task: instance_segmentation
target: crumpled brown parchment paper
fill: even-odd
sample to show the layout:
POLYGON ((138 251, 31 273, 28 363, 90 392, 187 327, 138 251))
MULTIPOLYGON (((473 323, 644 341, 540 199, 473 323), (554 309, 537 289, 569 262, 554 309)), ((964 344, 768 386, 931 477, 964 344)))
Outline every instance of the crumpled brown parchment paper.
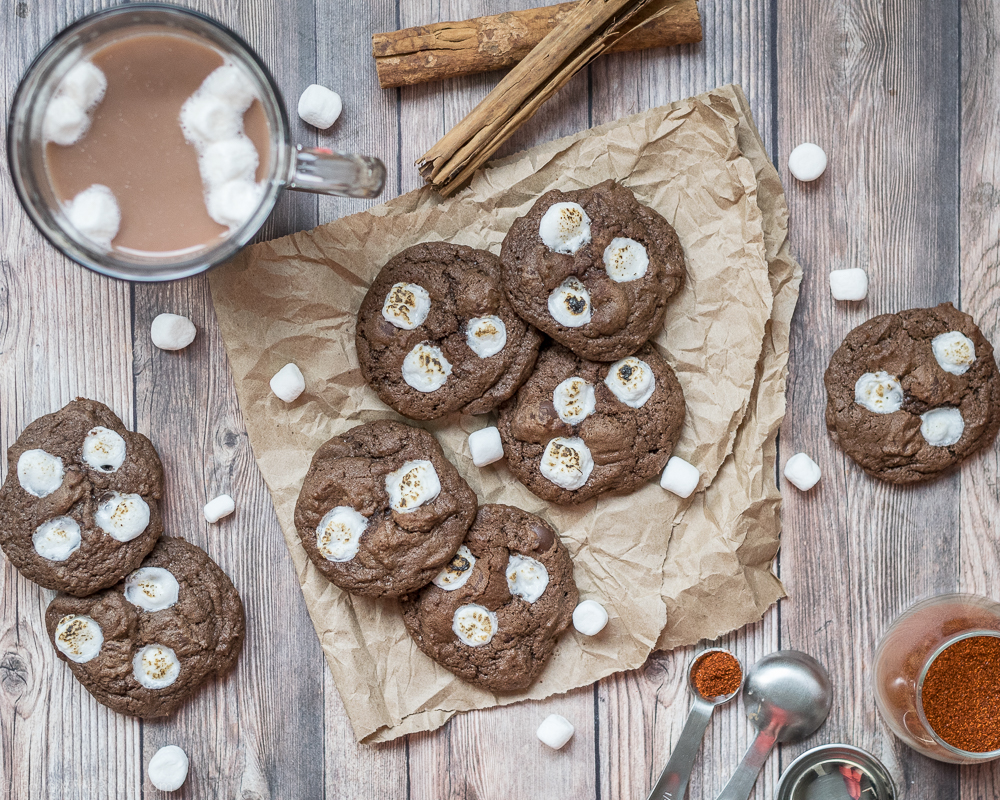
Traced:
POLYGON ((210 277, 213 295, 254 454, 272 495, 308 608, 358 740, 372 743, 439 726, 458 711, 547 697, 641 665, 655 646, 671 646, 733 629, 757 618, 783 591, 769 569, 779 537, 773 439, 783 408, 783 371, 787 351, 787 323, 771 320, 776 288, 788 288, 788 261, 780 258, 785 231, 779 183, 776 201, 761 203, 758 194, 769 167, 738 89, 726 88, 531 149, 481 172, 466 192, 445 202, 425 188, 368 211, 249 249, 210 277), (503 465, 474 468, 466 444, 467 432, 494 423, 494 415, 446 418, 426 424, 483 502, 505 502, 538 514, 552 522, 572 554, 581 595, 606 604, 612 621, 601 635, 589 638, 567 631, 541 678, 527 692, 497 696, 466 684, 428 660, 409 640, 394 602, 352 597, 329 583, 310 565, 291 520, 298 491, 314 451, 326 439, 369 419, 398 416, 381 403, 360 377, 354 346, 354 315, 373 277, 392 254, 420 241, 445 240, 497 251, 510 224, 546 190, 589 186, 608 178, 620 180, 675 225, 689 262, 688 282, 668 307, 666 328, 654 340, 677 372, 689 407, 677 454, 699 466, 703 480, 692 500, 680 500, 651 483, 628 497, 603 498, 573 509, 546 504, 514 480, 503 465), (291 406, 272 396, 267 381, 290 360, 303 369, 308 391, 291 406), (757 158, 744 157, 740 146, 759 148, 757 158))

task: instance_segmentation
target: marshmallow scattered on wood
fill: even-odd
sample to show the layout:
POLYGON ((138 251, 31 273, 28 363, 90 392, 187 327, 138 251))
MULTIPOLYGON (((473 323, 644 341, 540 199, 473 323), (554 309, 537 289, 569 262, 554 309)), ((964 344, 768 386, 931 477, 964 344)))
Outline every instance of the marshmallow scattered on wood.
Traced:
POLYGON ((303 374, 295 363, 289 363, 276 373, 270 381, 270 388, 275 395, 286 403, 294 402, 305 390, 305 382, 303 374))
POLYGON ((193 322, 186 317, 174 314, 165 313, 159 315, 153 320, 150 331, 153 344, 161 350, 174 351, 183 349, 190 345, 196 337, 197 330, 193 322))
POLYGON ((495 427, 487 427, 469 434, 468 440, 470 451, 474 464, 478 467, 482 467, 500 460, 505 456, 499 430, 495 427))
POLYGON ((573 612, 572 619, 575 629, 584 635, 591 636, 598 634, 604 629, 608 622, 608 614, 605 608, 598 602, 591 600, 586 600, 577 605, 573 612))
POLYGON ((233 513, 235 509, 235 503, 233 499, 230 495, 226 494, 217 497, 207 503, 204 508, 204 515, 207 521, 212 524, 233 513))
POLYGON ((572 737, 575 731, 574 726, 565 718, 557 714, 552 714, 545 719, 538 728, 536 734, 539 740, 548 746, 557 750, 562 748, 572 737))
POLYGON ((862 268, 852 268, 830 271, 829 278, 831 292, 834 299, 840 301, 858 301, 864 299, 868 292, 868 275, 862 268))
POLYGON ((169 745, 159 749, 150 760, 147 770, 148 777, 155 788, 164 792, 173 792, 180 788, 186 780, 189 767, 189 760, 184 750, 176 745, 169 745))
POLYGON ((689 498, 697 487, 700 477, 700 472, 696 467, 683 459, 675 456, 669 459, 661 477, 660 485, 664 489, 682 498, 689 498))
POLYGON ((342 109, 342 100, 339 94, 326 87, 316 84, 311 84, 301 95, 298 104, 298 114, 307 123, 321 129, 326 129, 332 126, 340 116, 342 109))
POLYGON ((789 458, 784 469, 784 477, 801 491, 808 491, 818 483, 821 477, 820 467, 805 453, 798 453, 789 458))
POLYGON ((827 166, 827 155, 818 145, 811 143, 803 143, 793 149, 789 157, 788 164, 789 169, 793 176, 800 181, 807 182, 816 180, 822 175, 827 166))

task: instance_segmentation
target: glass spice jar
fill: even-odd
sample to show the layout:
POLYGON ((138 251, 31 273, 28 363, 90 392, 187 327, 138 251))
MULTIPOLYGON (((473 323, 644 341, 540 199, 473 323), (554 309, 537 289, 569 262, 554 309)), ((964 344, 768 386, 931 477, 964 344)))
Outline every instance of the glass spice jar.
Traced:
MULTIPOLYGON (((1000 637, 1000 604, 987 598, 969 594, 945 594, 917 603, 897 618, 882 637, 875 654, 873 685, 877 707, 883 719, 896 736, 912 748, 936 760, 961 764, 982 763, 1000 757, 1000 749, 981 752, 965 750, 948 743, 933 729, 926 714, 924 692, 928 674, 936 659, 951 646, 974 637, 1000 637)), ((940 676, 936 674, 934 690, 939 691, 941 685, 940 676)), ((935 695, 934 701, 939 707, 943 697, 935 695)), ((963 686, 955 686, 956 692, 963 690, 963 686)))

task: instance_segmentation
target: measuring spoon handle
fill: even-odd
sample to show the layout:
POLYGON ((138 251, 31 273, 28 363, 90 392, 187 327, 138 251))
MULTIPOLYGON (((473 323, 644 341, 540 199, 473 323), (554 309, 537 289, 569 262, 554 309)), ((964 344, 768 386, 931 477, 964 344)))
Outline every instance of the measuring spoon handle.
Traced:
POLYGON ((677 744, 657 782, 646 800, 682 800, 687 788, 695 759, 700 748, 704 733, 715 705, 701 698, 696 696, 677 744))
POLYGON ((730 780, 719 795, 717 800, 748 800, 754 785, 765 762, 776 742, 776 736, 768 730, 761 730, 756 736, 730 780))

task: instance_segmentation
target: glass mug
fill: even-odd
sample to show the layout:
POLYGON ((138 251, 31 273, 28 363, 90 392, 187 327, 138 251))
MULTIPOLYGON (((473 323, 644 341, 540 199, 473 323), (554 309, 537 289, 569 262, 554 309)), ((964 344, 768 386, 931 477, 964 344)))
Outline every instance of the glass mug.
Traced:
POLYGON ((14 96, 8 127, 8 156, 12 179, 23 207, 43 235, 66 256, 89 269, 111 277, 139 281, 173 280, 197 274, 232 257, 254 236, 271 212, 283 188, 368 199, 381 193, 386 175, 383 163, 375 158, 291 145, 288 118, 280 91, 262 61, 240 37, 208 16, 176 6, 158 3, 136 3, 105 10, 80 19, 57 35, 38 55, 25 74, 14 96), (42 126, 48 104, 62 80, 73 66, 108 44, 137 34, 178 33, 216 51, 225 61, 236 64, 252 82, 267 125, 270 148, 258 206, 241 225, 201 247, 160 254, 105 249, 80 234, 70 225, 49 177, 42 126))

